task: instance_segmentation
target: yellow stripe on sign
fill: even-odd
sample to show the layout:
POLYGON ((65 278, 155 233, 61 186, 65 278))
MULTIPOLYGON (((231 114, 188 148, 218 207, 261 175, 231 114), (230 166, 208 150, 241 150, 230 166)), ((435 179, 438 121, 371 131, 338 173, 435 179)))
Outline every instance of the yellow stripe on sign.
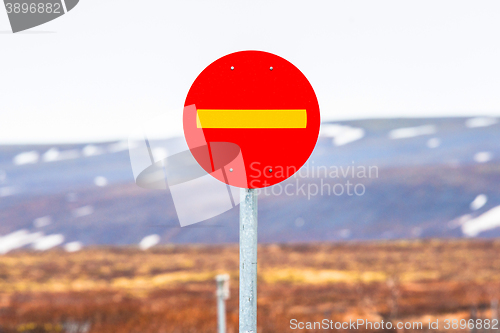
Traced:
POLYGON ((307 124, 307 113, 305 109, 279 110, 224 110, 202 109, 197 109, 197 127, 200 128, 306 128, 307 124))

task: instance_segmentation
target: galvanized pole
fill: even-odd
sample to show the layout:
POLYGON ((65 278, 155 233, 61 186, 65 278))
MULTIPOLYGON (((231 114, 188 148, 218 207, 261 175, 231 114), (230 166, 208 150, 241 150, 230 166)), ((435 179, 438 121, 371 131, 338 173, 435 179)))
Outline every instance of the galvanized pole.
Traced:
POLYGON ((239 333, 257 333, 257 191, 254 189, 240 189, 240 273, 239 282, 239 333))
POLYGON ((225 302, 229 297, 229 275, 225 274, 216 276, 217 288, 216 297, 217 295, 217 300, 218 322, 218 333, 226 333, 226 317, 225 302))

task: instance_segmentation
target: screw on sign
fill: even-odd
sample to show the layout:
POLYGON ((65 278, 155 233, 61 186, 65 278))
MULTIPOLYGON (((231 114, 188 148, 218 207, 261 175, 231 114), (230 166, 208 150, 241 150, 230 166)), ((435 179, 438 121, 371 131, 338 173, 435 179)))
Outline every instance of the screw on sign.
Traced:
POLYGON ((227 55, 215 61, 202 71, 191 86, 185 102, 183 122, 186 141, 193 156, 204 170, 223 183, 240 188, 240 258, 239 333, 257 332, 257 282, 257 196, 255 189, 275 185, 294 175, 308 160, 317 142, 320 125, 320 115, 318 102, 312 86, 299 69, 285 59, 270 53, 258 51, 243 51, 227 55))

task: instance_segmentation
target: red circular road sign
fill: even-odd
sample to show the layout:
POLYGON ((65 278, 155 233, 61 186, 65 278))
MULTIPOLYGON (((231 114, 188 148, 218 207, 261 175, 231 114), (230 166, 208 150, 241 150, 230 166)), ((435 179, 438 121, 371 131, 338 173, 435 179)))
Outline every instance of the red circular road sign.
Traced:
POLYGON ((183 119, 184 130, 187 143, 193 155, 204 170, 226 184, 244 188, 261 188, 276 184, 292 176, 306 163, 316 144, 320 126, 320 115, 318 102, 312 86, 299 69, 285 59, 270 53, 259 51, 243 51, 227 55, 215 61, 202 71, 192 85, 186 98, 183 119))

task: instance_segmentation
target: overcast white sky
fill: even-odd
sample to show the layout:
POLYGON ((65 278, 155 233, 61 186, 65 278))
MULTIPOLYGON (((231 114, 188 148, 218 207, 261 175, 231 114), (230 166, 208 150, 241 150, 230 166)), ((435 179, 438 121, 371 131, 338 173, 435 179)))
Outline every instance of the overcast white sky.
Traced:
POLYGON ((11 34, 6 12, 0 7, 0 143, 100 141, 125 138, 134 126, 159 114, 165 114, 166 121, 156 128, 159 136, 183 134, 181 120, 183 103, 191 83, 206 66, 223 55, 240 50, 255 49, 275 53, 291 61, 308 77, 318 96, 323 119, 476 115, 500 115, 500 2, 496 1, 276 1, 182 1, 82 0, 71 12, 47 24, 31 29, 29 33, 11 34))

